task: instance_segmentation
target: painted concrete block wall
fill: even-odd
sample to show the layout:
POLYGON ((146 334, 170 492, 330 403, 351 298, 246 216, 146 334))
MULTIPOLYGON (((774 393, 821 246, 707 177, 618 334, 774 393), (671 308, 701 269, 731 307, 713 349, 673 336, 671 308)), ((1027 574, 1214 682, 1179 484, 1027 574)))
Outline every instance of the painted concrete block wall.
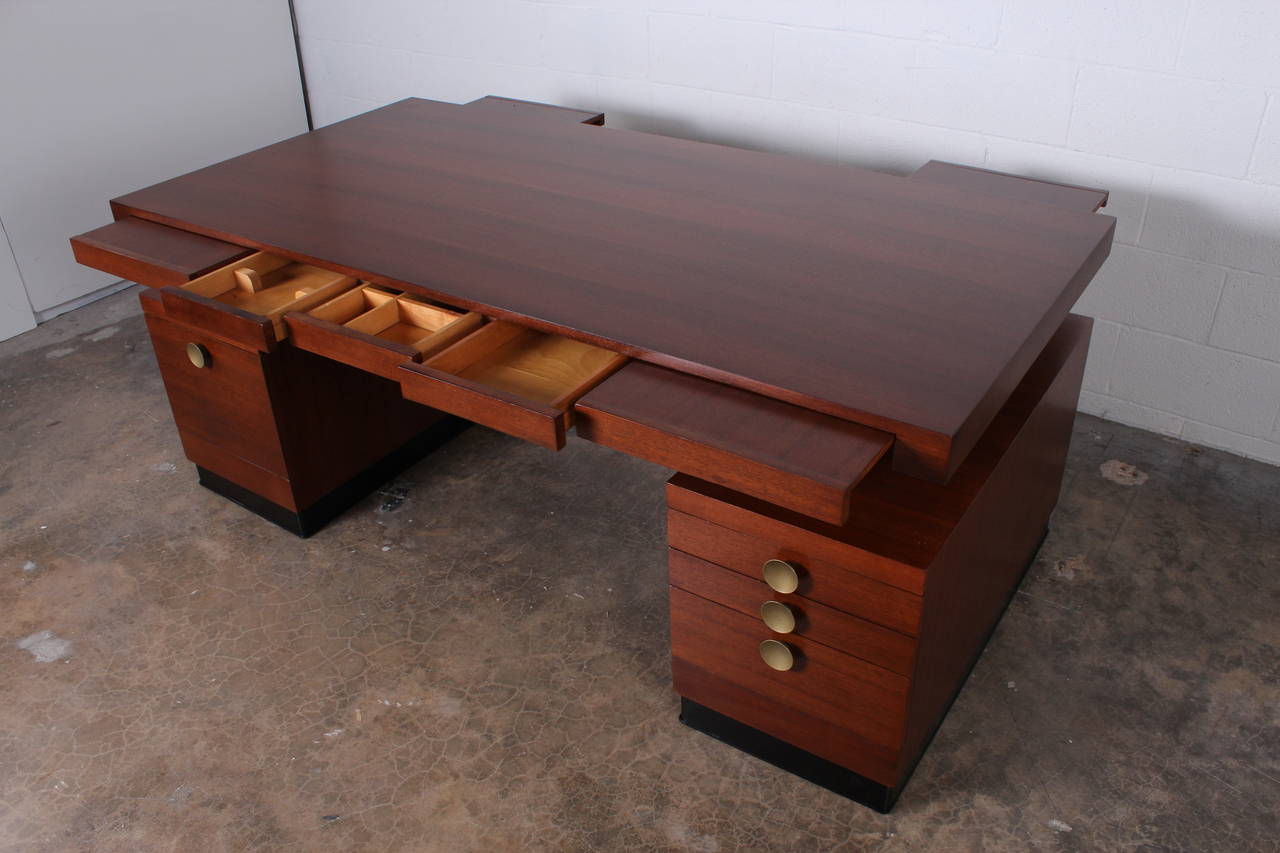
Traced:
POLYGON ((426 4, 403 0, 297 0, 304 59, 318 126, 409 95, 459 102, 491 93, 606 111, 611 125, 908 173, 932 157, 1113 190, 1109 212, 1120 218, 1114 254, 1077 307, 1098 319, 1081 409, 1105 417, 1280 464, 1280 49, 1280 4, 1272 0, 965 0, 438 0, 426 4))

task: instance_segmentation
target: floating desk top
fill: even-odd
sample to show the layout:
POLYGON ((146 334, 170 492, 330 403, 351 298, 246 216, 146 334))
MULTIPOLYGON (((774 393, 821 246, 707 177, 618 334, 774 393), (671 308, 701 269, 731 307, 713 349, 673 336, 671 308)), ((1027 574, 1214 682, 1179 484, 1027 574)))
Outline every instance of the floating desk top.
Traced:
POLYGON ((893 465, 904 472, 943 481, 955 470, 1051 336, 1109 252, 1115 222, 1111 217, 869 171, 580 123, 592 114, 566 110, 563 121, 527 118, 521 109, 480 108, 409 99, 115 199, 112 210, 246 246, 269 250, 554 332, 895 434, 893 465))

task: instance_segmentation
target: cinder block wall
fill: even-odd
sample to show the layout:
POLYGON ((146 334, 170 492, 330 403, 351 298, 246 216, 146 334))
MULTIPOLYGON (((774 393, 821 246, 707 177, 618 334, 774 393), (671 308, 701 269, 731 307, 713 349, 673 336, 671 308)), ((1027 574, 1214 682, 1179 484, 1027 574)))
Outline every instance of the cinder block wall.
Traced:
POLYGON ((493 93, 607 111, 610 124, 906 173, 932 157, 1111 189, 1119 228, 1112 258, 1077 307, 1098 319, 1081 409, 1119 421, 1280 464, 1280 3, 1275 0, 911 0, 498 0, 296 0, 304 59, 318 126, 409 95, 459 102, 493 93))

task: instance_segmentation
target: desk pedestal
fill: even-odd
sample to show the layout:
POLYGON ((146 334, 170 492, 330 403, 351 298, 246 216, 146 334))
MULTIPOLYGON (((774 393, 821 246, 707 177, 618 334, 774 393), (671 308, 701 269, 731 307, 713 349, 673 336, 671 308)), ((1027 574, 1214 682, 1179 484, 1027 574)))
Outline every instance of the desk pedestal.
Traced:
POLYGON ((826 524, 679 473, 667 484, 673 677, 685 724, 883 812, 890 809, 964 682, 1040 546, 1059 494, 1092 321, 1072 316, 1062 327, 964 464, 946 486, 925 483, 879 467, 854 489, 850 519, 844 526, 826 524))
POLYGON ((249 349, 167 316, 156 291, 145 291, 141 297, 152 342, 186 456, 196 464, 201 484, 298 535, 307 536, 464 427, 466 422, 403 399, 397 383, 281 343, 271 352, 249 349), (189 344, 199 348, 195 362, 188 353, 189 344))

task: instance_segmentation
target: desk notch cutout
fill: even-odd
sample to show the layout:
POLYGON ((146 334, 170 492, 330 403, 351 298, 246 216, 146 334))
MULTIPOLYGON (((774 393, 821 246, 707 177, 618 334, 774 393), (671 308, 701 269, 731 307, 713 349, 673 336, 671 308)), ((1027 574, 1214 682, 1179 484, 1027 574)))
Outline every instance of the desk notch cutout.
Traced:
POLYGON ((1096 212, 1107 204, 1109 193, 1105 190, 1066 184, 940 161, 931 160, 911 175, 911 180, 921 180, 998 197, 1035 202, 1083 212, 1096 212))

